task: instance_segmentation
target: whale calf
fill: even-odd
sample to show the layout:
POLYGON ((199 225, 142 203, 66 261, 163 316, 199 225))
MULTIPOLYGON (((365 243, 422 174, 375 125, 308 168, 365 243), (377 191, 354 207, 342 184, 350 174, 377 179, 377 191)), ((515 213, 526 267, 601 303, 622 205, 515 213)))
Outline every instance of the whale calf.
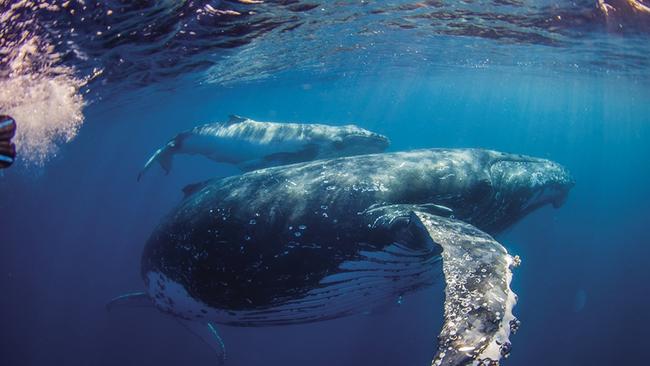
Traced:
POLYGON ((493 237, 533 210, 546 205, 561 206, 574 183, 566 168, 548 160, 477 149, 431 149, 345 157, 258 170, 238 176, 212 180, 194 188, 154 231, 143 250, 141 272, 146 291, 116 297, 108 307, 149 305, 174 316, 211 345, 221 362, 225 361, 225 348, 214 324, 241 326, 268 326, 311 322, 347 316, 436 283, 442 271, 446 285, 444 323, 433 365, 495 365, 511 351, 509 336, 520 324, 511 312, 517 298, 509 286, 512 277, 511 268, 519 263, 493 237))
POLYGON ((233 164, 245 171, 312 160, 382 152, 388 147, 389 141, 385 136, 363 129, 354 125, 336 126, 317 124, 310 124, 263 122, 232 115, 227 122, 202 125, 180 133, 152 155, 138 176, 138 181, 154 163, 158 162, 167 174, 171 171, 173 155, 179 154, 202 155, 214 161, 233 164))

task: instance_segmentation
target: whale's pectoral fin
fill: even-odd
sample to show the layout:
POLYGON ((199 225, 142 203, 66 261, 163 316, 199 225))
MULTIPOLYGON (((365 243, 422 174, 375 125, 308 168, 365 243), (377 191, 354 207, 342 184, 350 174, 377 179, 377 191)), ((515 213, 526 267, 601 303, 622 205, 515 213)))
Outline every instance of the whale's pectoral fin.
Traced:
POLYGON ((411 223, 420 226, 427 231, 432 241, 442 247, 443 269, 446 283, 444 315, 444 324, 439 339, 438 351, 431 365, 468 365, 472 364, 487 365, 496 364, 501 357, 507 357, 510 351, 509 334, 517 328, 519 323, 512 314, 512 309, 516 301, 516 296, 509 287, 512 275, 511 268, 519 262, 509 255, 504 247, 487 234, 464 222, 420 212, 413 212, 410 217, 411 223))
POLYGON ((153 302, 149 296, 144 292, 134 292, 115 297, 108 302, 106 306, 107 310, 110 311, 116 308, 131 308, 150 307, 154 306, 153 302))
POLYGON ((177 318, 180 324, 190 331, 193 334, 200 339, 214 351, 218 360, 218 365, 224 365, 226 360, 226 352, 225 345, 216 328, 212 323, 208 322, 207 323, 199 322, 177 318))

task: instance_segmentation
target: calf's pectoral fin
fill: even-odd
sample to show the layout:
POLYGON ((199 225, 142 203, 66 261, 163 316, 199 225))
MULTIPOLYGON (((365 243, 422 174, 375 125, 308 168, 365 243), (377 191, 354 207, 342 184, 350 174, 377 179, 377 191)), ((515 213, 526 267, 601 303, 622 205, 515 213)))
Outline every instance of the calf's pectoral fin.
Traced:
POLYGON ((292 152, 280 152, 267 155, 262 159, 271 165, 282 165, 313 160, 318 154, 319 148, 317 144, 307 144, 299 150, 292 152))
POLYGON ((226 360, 226 352, 225 345, 216 328, 212 323, 208 322, 207 323, 181 319, 182 318, 177 318, 180 324, 182 325, 209 347, 217 355, 218 365, 224 365, 226 360))
POLYGON ((487 234, 464 222, 421 212, 412 212, 411 217, 412 223, 419 226, 428 233, 432 241, 442 247, 443 269, 446 284, 444 314, 444 324, 439 337, 438 350, 431 365, 496 365, 500 359, 508 356, 511 346, 509 340, 510 333, 515 331, 519 323, 512 314, 512 309, 516 301, 516 296, 510 288, 511 268, 519 262, 509 255, 504 247, 487 234))
POLYGON ((292 152, 279 152, 266 155, 258 159, 249 160, 238 164, 238 167, 243 171, 250 171, 273 166, 286 165, 314 160, 318 156, 319 148, 316 144, 307 144, 300 150, 292 152))

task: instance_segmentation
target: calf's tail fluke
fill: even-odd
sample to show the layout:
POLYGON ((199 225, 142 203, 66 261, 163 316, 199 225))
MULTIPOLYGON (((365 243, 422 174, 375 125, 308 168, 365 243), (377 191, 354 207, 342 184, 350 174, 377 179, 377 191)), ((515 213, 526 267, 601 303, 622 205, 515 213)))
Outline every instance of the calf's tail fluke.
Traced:
POLYGON ((175 148, 175 144, 174 139, 164 146, 156 151, 149 159, 146 163, 143 168, 139 173, 137 179, 139 181, 145 173, 154 163, 154 162, 158 162, 165 172, 168 175, 172 167, 173 149, 175 148))

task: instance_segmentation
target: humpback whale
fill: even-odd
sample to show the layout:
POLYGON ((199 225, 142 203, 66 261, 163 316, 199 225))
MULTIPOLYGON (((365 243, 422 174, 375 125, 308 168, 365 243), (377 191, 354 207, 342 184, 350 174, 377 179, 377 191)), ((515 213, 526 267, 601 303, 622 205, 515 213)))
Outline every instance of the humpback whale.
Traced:
POLYGON ((151 156, 138 176, 138 181, 154 163, 158 162, 167 174, 171 171, 173 155, 179 154, 202 155, 214 161, 233 164, 245 171, 274 166, 320 159, 383 152, 389 145, 388 138, 353 125, 335 126, 316 124, 261 122, 237 116, 231 115, 228 122, 201 125, 178 134, 151 156))
POLYGON ((15 134, 16 128, 16 124, 13 118, 9 116, 4 115, 0 115, 0 169, 8 167, 12 165, 15 159, 16 154, 15 145, 11 141, 15 134))
POLYGON ((146 291, 115 297, 108 307, 149 305, 174 316, 211 345, 221 362, 225 361, 225 345, 217 333, 216 324, 256 327, 313 322, 355 314, 386 300, 428 287, 444 275, 445 285, 444 323, 432 365, 495 365, 511 351, 509 336, 520 324, 511 312, 517 297, 510 288, 511 269, 520 263, 493 237, 530 212, 544 205, 561 206, 574 183, 566 168, 548 160, 479 149, 431 149, 414 151, 353 156, 257 170, 242 175, 211 180, 189 190, 181 203, 167 216, 149 238, 142 255, 141 272, 146 291))

